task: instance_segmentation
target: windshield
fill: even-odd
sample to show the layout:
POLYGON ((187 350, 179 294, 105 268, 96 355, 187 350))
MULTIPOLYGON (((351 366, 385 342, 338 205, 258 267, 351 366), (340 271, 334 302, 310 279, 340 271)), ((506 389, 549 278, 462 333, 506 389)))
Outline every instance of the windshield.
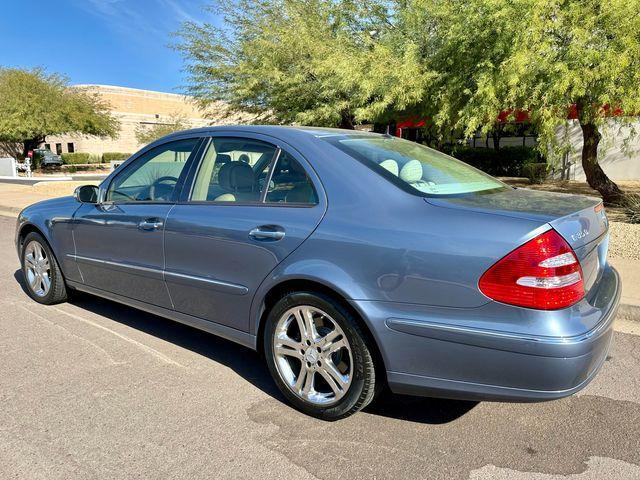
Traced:
POLYGON ((322 139, 332 144, 344 152, 367 165, 404 189, 425 196, 456 195, 507 188, 505 184, 459 160, 417 143, 388 136, 346 136, 325 136, 322 139))

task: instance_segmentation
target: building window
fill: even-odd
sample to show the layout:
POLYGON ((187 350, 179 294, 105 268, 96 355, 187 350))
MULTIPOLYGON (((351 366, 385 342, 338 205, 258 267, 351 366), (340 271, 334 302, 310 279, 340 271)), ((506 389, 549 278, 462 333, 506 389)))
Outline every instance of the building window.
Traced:
POLYGON ((56 143, 56 153, 57 155, 61 155, 62 153, 62 144, 60 143, 56 143))
POLYGON ((67 143, 67 147, 68 153, 74 153, 75 151, 74 147, 74 143, 70 142, 71 143, 67 143))
POLYGON ((47 150, 51 150, 51 145, 49 143, 45 143, 44 146, 45 149, 47 150))

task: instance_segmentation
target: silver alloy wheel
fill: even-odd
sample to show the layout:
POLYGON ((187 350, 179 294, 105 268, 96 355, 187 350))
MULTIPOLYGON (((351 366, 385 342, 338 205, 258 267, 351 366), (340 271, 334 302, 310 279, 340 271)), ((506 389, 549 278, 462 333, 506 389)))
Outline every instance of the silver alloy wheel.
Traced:
POLYGON ((329 315, 315 307, 304 305, 289 309, 281 316, 277 323, 273 340, 273 347, 276 367, 281 378, 291 391, 299 397, 313 404, 325 406, 336 403, 346 394, 352 381, 353 371, 353 357, 349 343, 342 329, 329 315))
POLYGON ((51 285, 51 272, 49 260, 43 247, 39 242, 32 240, 25 248, 24 260, 25 266, 25 274, 30 289, 39 297, 45 297, 49 292, 51 285))

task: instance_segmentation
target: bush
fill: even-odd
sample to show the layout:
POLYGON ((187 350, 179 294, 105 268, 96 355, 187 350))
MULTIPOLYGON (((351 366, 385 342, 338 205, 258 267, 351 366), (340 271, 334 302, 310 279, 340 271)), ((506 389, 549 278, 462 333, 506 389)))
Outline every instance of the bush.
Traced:
POLYGON ((85 164, 89 163, 91 155, 88 153, 65 153, 61 155, 61 157, 64 164, 85 164))
POLYGON ((102 162, 104 163, 108 163, 112 161, 118 161, 125 160, 131 156, 132 155, 131 153, 113 152, 106 152, 102 154, 102 162))
POLYGON ((487 148, 478 148, 454 146, 453 148, 445 149, 445 152, 460 160, 473 166, 491 175, 498 176, 517 177, 526 176, 523 171, 523 167, 528 164, 535 163, 540 163, 542 159, 538 151, 532 147, 503 147, 498 150, 487 148))
POLYGON ((640 195, 636 194, 627 194, 625 205, 625 213, 627 214, 630 223, 640 223, 640 195))
POLYGON ((531 163, 523 166, 523 175, 529 179, 531 183, 539 184, 543 183, 546 178, 548 174, 548 165, 545 163, 531 163))
POLYGON ((32 158, 31 159, 31 170, 36 170, 40 168, 42 161, 42 155, 36 152, 34 152, 34 154, 32 158))

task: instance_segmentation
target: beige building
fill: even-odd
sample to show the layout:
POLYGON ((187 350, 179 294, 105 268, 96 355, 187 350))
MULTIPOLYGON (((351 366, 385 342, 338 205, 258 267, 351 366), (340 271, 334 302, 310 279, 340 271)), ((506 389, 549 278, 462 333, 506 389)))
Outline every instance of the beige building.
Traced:
POLYGON ((216 111, 216 107, 208 109, 208 117, 203 111, 199 110, 188 96, 107 85, 76 85, 80 88, 86 88, 97 93, 111 108, 112 115, 120 121, 120 132, 116 139, 85 136, 66 135, 58 136, 47 136, 43 145, 55 153, 84 152, 94 154, 101 154, 105 152, 116 152, 133 153, 140 149, 143 145, 138 142, 135 134, 137 129, 170 122, 172 118, 181 117, 192 127, 226 124, 247 123, 249 117, 225 116, 225 106, 221 103, 216 111))

